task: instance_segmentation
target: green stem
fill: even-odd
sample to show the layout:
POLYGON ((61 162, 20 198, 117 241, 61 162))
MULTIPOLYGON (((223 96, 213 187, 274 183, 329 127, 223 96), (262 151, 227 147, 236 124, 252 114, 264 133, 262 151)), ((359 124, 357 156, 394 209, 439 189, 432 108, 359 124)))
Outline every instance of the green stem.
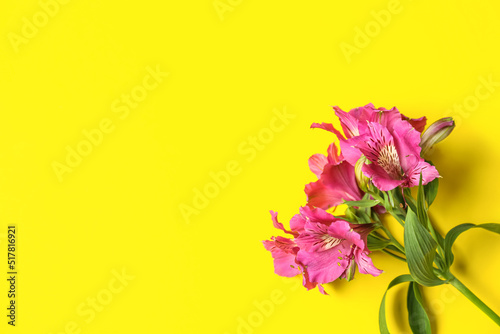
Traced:
POLYGON ((405 250, 403 246, 395 239, 388 229, 383 226, 381 226, 381 228, 386 234, 389 238, 394 246, 400 250, 403 254, 405 254, 405 250))
POLYGON ((384 249, 381 249, 381 251, 394 257, 406 263, 406 259, 395 254, 384 249))
POLYGON ((452 285, 480 309, 493 320, 496 324, 500 326, 500 317, 491 309, 485 304, 473 293, 462 283, 456 277, 452 276, 453 278, 448 282, 452 285))

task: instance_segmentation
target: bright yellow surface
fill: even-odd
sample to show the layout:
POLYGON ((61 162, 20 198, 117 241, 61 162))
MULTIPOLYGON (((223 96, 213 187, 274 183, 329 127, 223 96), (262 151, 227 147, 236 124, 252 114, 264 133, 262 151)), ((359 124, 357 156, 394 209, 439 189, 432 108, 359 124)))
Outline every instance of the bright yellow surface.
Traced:
MULTIPOLYGON (((450 1, 333 1, 307 2, 251 0, 159 1, 92 1, 64 0, 54 7, 54 0, 3 1, 0 10, 0 239, 1 277, 7 277, 6 226, 17 225, 17 327, 7 325, 7 279, 0 284, 1 331, 7 333, 246 333, 378 333, 378 306, 389 280, 408 271, 404 264, 380 254, 372 255, 375 264, 386 272, 377 278, 358 274, 353 282, 342 281, 326 286, 331 296, 305 291, 295 279, 282 279, 273 273, 272 259, 259 242, 275 234, 268 210, 276 210, 285 224, 305 202, 304 185, 316 179, 306 166, 309 155, 325 151, 333 136, 323 131, 308 129, 312 122, 333 121, 332 104, 348 109, 371 102, 388 108, 395 106, 411 117, 427 116, 431 122, 443 116, 455 116, 458 125, 452 135, 435 150, 433 160, 444 179, 432 212, 441 232, 463 222, 500 222, 498 199, 500 155, 498 129, 500 119, 499 6, 496 2, 450 1), (232 173, 214 188, 212 177, 222 171, 232 173), (212 197, 203 202, 195 193, 207 191, 212 197), (285 112, 291 115, 283 121, 274 119, 285 112), (81 160, 70 150, 80 150, 81 160)), ((455 249, 457 259, 452 271, 493 309, 500 313, 500 237, 486 231, 472 230, 458 239, 455 249)), ((498 333, 496 325, 450 287, 425 289, 436 333, 498 333)), ((389 323, 394 333, 408 333, 404 285, 391 290, 388 299, 389 323)))

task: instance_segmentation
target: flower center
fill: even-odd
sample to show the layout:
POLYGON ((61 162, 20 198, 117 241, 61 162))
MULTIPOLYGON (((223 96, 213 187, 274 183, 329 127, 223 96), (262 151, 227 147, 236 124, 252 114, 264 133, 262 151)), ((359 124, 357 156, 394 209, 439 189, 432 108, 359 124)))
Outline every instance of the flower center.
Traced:
POLYGON ((384 169, 392 179, 401 179, 401 169, 400 164, 399 157, 394 145, 386 145, 388 146, 383 146, 379 152, 379 155, 377 161, 378 165, 384 169))
POLYGON ((329 235, 324 235, 321 237, 323 240, 322 245, 322 249, 325 250, 331 249, 332 248, 338 245, 345 240, 343 239, 339 239, 329 235))

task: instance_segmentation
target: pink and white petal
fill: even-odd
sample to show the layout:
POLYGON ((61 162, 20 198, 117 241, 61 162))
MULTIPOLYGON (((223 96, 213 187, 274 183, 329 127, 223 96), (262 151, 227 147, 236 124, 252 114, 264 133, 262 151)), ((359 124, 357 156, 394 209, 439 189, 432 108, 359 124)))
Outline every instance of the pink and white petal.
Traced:
POLYGON ((391 190, 397 187, 402 184, 405 180, 398 180, 392 179, 384 169, 374 163, 370 164, 366 164, 362 167, 362 171, 364 175, 371 179, 376 188, 382 191, 386 191, 391 190))
POLYGON ((373 276, 377 276, 381 274, 383 271, 379 269, 374 266, 370 257, 369 257, 367 252, 362 250, 363 249, 356 249, 355 254, 355 260, 358 266, 358 271, 363 274, 369 274, 373 276))
POLYGON ((367 130, 365 134, 361 136, 359 141, 357 142, 356 146, 371 162, 376 163, 383 148, 387 146, 394 146, 394 139, 388 129, 381 124, 372 122, 367 124, 367 130))
POLYGON ((308 160, 308 164, 311 171, 319 178, 320 178, 323 171, 324 166, 328 163, 328 161, 327 157, 322 154, 313 154, 308 160))
POLYGON ((295 240, 296 243, 300 249, 309 252, 317 252, 324 251, 325 240, 328 236, 328 226, 320 223, 308 221, 304 227, 304 232, 299 235, 295 240))

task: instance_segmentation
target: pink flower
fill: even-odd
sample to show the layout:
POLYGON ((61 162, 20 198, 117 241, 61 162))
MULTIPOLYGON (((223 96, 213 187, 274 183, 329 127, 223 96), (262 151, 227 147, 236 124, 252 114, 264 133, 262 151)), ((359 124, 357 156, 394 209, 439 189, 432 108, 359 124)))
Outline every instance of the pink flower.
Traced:
MULTIPOLYGON (((301 263, 296 260, 296 256, 298 252, 299 248, 294 240, 279 236, 275 237, 271 237, 271 240, 266 240, 262 241, 266 250, 270 251, 274 260, 274 265, 275 273, 281 276, 288 277, 293 277, 299 274, 303 274, 303 285, 309 290, 318 286, 321 293, 326 294, 322 286, 310 281, 307 272, 305 272, 304 267, 301 263)), ((283 225, 283 224, 278 221, 276 212, 270 211, 272 218, 274 227, 294 236, 295 237, 299 236, 299 233, 303 232, 306 219, 302 213, 296 215, 291 219, 290 224, 291 230, 286 230, 283 225)), ((316 216, 317 219, 321 220, 322 216, 316 216)))
POLYGON ((412 125, 406 121, 401 120, 394 123, 392 131, 380 124, 373 122, 368 122, 365 134, 361 136, 356 146, 366 157, 372 164, 365 164, 362 168, 362 172, 369 177, 377 188, 383 191, 387 191, 395 188, 399 186, 404 187, 419 186, 420 174, 422 174, 422 184, 426 184, 440 176, 435 167, 426 162, 420 155, 420 133, 414 129, 412 125))
POLYGON ((368 122, 381 124, 391 131, 398 121, 404 120, 410 123, 418 132, 422 132, 425 127, 426 122, 426 118, 412 119, 400 113, 397 108, 393 107, 392 109, 388 110, 384 108, 376 108, 370 103, 363 107, 354 108, 348 112, 343 111, 338 107, 334 105, 335 114, 339 119, 345 136, 335 129, 332 124, 324 123, 320 124, 314 123, 310 126, 313 128, 321 128, 333 133, 338 137, 343 157, 347 161, 354 166, 357 161, 361 156, 361 152, 356 147, 361 139, 361 135, 366 132, 366 125, 368 122))
POLYGON ((312 172, 318 177, 318 181, 307 184, 304 190, 307 196, 308 204, 311 207, 318 207, 326 210, 327 209, 338 205, 346 201, 354 201, 361 200, 364 194, 358 187, 356 180, 354 167, 342 159, 337 153, 337 149, 335 145, 331 144, 328 149, 328 157, 321 154, 315 154, 309 158, 309 165, 312 172))
POLYGON ((321 284, 328 283, 340 278, 345 278, 352 279, 353 268, 357 265, 359 272, 365 274, 370 274, 377 277, 382 271, 376 268, 368 256, 369 252, 366 245, 366 238, 371 230, 371 226, 355 224, 351 224, 346 221, 338 219, 322 210, 318 208, 302 213, 311 213, 306 218, 306 222, 304 225, 304 232, 299 235, 295 240, 299 248, 296 259, 297 262, 301 263, 311 282, 321 284), (318 215, 322 219, 317 219, 318 215))

